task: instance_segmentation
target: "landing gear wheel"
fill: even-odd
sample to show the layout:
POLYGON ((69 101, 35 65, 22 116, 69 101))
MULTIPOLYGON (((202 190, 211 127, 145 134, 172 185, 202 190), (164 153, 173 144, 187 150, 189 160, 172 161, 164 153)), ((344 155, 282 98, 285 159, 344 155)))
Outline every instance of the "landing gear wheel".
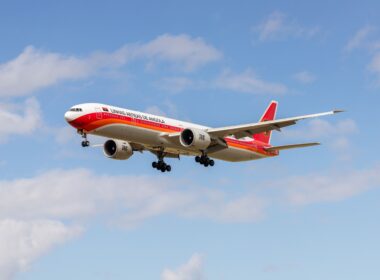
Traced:
POLYGON ((90 143, 88 140, 84 140, 84 142, 83 140, 81 144, 82 146, 83 147, 87 147, 91 144, 90 143))
POLYGON ((82 130, 78 130, 78 133, 81 134, 83 141, 82 140, 81 145, 82 147, 86 147, 90 146, 90 143, 87 139, 87 134, 82 130))
POLYGON ((157 169, 159 171, 163 172, 163 173, 167 171, 168 172, 172 171, 171 170, 171 166, 165 163, 164 160, 165 153, 162 151, 163 152, 158 152, 157 155, 158 161, 156 162, 152 162, 152 167, 157 169))
POLYGON ((157 168, 159 170, 161 170, 164 165, 164 162, 160 161, 158 161, 156 169, 157 168))
POLYGON ((214 160, 210 159, 206 154, 201 155, 203 156, 197 156, 195 157, 195 161, 206 167, 210 166, 214 166, 215 164, 214 160))
POLYGON ((199 163, 203 165, 204 163, 205 165, 206 160, 207 159, 203 156, 201 156, 199 162, 199 163))

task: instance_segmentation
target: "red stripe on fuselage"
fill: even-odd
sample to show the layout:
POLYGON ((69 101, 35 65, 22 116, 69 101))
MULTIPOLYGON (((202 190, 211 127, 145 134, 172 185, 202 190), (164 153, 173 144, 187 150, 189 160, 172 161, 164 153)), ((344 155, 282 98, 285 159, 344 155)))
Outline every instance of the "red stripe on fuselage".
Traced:
MULTIPOLYGON (((182 128, 170 125, 164 123, 160 123, 147 120, 137 119, 127 116, 106 112, 98 112, 84 115, 70 122, 72 126, 78 129, 82 129, 88 132, 95 130, 107 125, 116 124, 123 124, 142 128, 149 129, 156 131, 173 133, 177 132, 181 132, 184 128, 182 128)), ((275 152, 267 152, 263 147, 270 147, 258 141, 244 141, 228 137, 224 138, 228 145, 233 147, 242 149, 247 150, 258 153, 268 156, 275 156, 279 154, 275 152)))

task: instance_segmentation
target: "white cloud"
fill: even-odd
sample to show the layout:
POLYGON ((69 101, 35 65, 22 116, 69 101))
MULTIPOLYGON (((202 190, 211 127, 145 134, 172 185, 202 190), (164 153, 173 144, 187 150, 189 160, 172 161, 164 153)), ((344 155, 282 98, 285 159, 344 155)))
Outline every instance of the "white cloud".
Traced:
POLYGON ((355 35, 350 39, 343 50, 348 52, 359 49, 365 49, 372 58, 367 66, 367 70, 372 73, 375 77, 375 85, 377 88, 380 84, 380 51, 379 53, 380 45, 380 40, 375 38, 377 29, 373 26, 367 25, 357 31, 355 35))
POLYGON ((293 75, 293 78, 297 81, 303 84, 308 84, 312 83, 316 80, 316 76, 311 73, 307 71, 302 71, 293 75))
POLYGON ((285 137, 295 139, 310 139, 331 137, 335 137, 345 135, 349 135, 357 132, 358 130, 357 126, 355 121, 351 119, 344 119, 334 123, 330 121, 323 119, 314 119, 306 123, 306 127, 294 128, 290 128, 285 131, 284 132, 285 137))
POLYGON ((55 135, 55 139, 58 144, 63 145, 75 140, 73 139, 77 139, 74 137, 78 136, 78 135, 74 129, 70 126, 66 125, 66 126, 59 128, 53 129, 55 128, 50 128, 50 130, 54 131, 55 135))
MULTIPOLYGON (((96 222, 109 223, 124 227, 134 227, 150 218, 167 215, 174 215, 190 219, 199 218, 225 223, 254 222, 261 218, 264 204, 260 199, 251 194, 238 196, 215 189, 195 186, 188 182, 179 181, 147 176, 112 176, 96 174, 86 169, 75 169, 73 170, 54 170, 45 172, 35 177, 10 180, 0 180, 0 275, 7 274, 8 280, 15 273, 24 269, 39 256, 46 253, 55 246, 79 234, 82 229, 77 227, 67 226, 60 221, 64 221, 74 224, 84 224, 96 218, 96 222)), ((167 272, 165 277, 186 277, 183 275, 198 275, 193 271, 199 262, 198 257, 194 257, 187 265, 175 272, 167 272)))
MULTIPOLYGON (((235 73, 227 69, 215 78, 210 81, 192 79, 185 77, 170 77, 159 80, 156 85, 159 89, 174 93, 178 93, 187 90, 199 90, 220 89, 253 94, 283 94, 288 92, 288 88, 284 85, 280 83, 270 82, 261 79, 255 72, 250 69, 248 69, 240 73, 235 73)), ((308 73, 307 72, 303 77, 304 83, 307 78, 311 81, 315 77, 308 73)))
POLYGON ((254 32, 258 33, 258 37, 259 41, 283 40, 289 38, 311 38, 321 31, 318 27, 305 27, 299 24, 296 20, 292 20, 287 17, 284 13, 278 12, 272 12, 263 22, 258 25, 253 27, 254 32))
POLYGON ((372 58, 368 66, 368 70, 376 76, 376 80, 377 84, 380 84, 380 53, 376 53, 372 58))
POLYGON ((264 209, 264 203, 262 199, 259 199, 254 195, 249 194, 242 197, 229 202, 225 207, 221 207, 219 214, 219 220, 223 221, 234 222, 248 222, 257 220, 263 217, 262 207, 264 209))
POLYGON ((44 52, 29 45, 16 59, 0 65, 0 96, 19 96, 27 94, 45 87, 50 86, 65 80, 73 80, 86 77, 94 70, 88 61, 74 57, 59 55, 61 54, 44 52))
POLYGON ((380 166, 376 166, 365 170, 353 170, 349 172, 332 172, 324 174, 316 174, 297 176, 283 180, 280 184, 282 189, 286 189, 286 198, 291 204, 300 205, 305 205, 315 203, 340 201, 361 193, 373 188, 380 186, 380 166))
POLYGON ((345 160, 351 159, 352 150, 351 147, 351 136, 359 131, 356 122, 351 119, 344 119, 334 123, 330 121, 323 119, 314 119, 306 123, 306 125, 298 128, 289 128, 284 130, 283 134, 284 138, 293 141, 316 141, 325 140, 327 145, 340 154, 340 159, 345 160))
POLYGON ((157 86, 157 87, 161 89, 172 93, 176 93, 181 92, 194 86, 194 82, 190 79, 186 77, 167 77, 169 78, 164 78, 158 81, 157 86))
POLYGON ((239 74, 232 73, 229 71, 225 71, 215 80, 214 85, 218 88, 240 92, 254 94, 285 94, 288 90, 286 86, 282 84, 269 82, 263 80, 258 77, 253 71, 249 69, 239 74))
POLYGON ((219 60, 222 56, 221 52, 212 46, 207 44, 202 38, 193 38, 188 35, 184 34, 176 36, 173 36, 169 34, 165 34, 158 37, 154 40, 148 43, 138 46, 136 51, 136 55, 159 61, 167 61, 179 65, 182 70, 191 71, 208 63, 219 60))
POLYGON ((64 219, 81 220, 105 213, 121 213, 115 219, 125 226, 133 226, 149 218, 167 214, 193 218, 205 218, 222 222, 251 222, 260 219, 262 215, 263 204, 260 199, 252 195, 232 198, 231 195, 217 190, 201 188, 194 186, 187 188, 176 188, 175 184, 181 185, 182 183, 163 178, 158 180, 152 177, 98 175, 84 169, 74 170, 55 170, 47 172, 33 178, 0 181, 0 219, 12 217, 16 219, 29 220, 42 218, 49 219, 64 219))
MULTIPOLYGON (((252 222, 261 219, 267 200, 261 199, 251 193, 246 193, 239 195, 211 188, 197 186, 192 183, 148 176, 113 176, 97 174, 85 169, 76 169, 72 170, 54 170, 45 172, 35 177, 10 180, 0 180, 0 266, 0 271, 10 275, 25 268, 39 256, 46 253, 55 246, 81 233, 81 228, 64 225, 61 220, 76 224, 82 224, 93 219, 101 223, 111 222, 124 227, 133 227, 153 217, 171 215, 192 219, 207 219, 218 222, 229 223, 252 222), (28 240, 27 246, 22 242, 16 246, 14 240, 28 240), (1 253, 11 251, 7 248, 14 248, 11 254, 1 253)), ((367 170, 362 170, 343 173, 328 173, 304 175, 281 179, 273 184, 281 190, 281 200, 296 205, 305 205, 313 203, 340 201, 380 185, 380 167, 376 166, 367 170)), ((162 274, 162 279, 203 279, 185 277, 202 277, 201 258, 196 254, 188 263, 175 270, 166 269, 162 274)), ((350 121, 343 121, 335 127, 324 124, 319 125, 321 129, 315 133, 319 134, 332 133, 335 129, 346 134, 356 130, 356 126, 350 121)))
POLYGON ((370 26, 365 26, 357 31, 353 37, 349 40, 344 48, 345 51, 351 51, 355 49, 362 48, 366 48, 370 47, 371 44, 368 37, 375 30, 374 27, 370 26))
POLYGON ((264 215, 263 210, 265 207, 265 203, 263 199, 261 199, 254 195, 250 194, 246 194, 243 196, 229 200, 225 196, 227 194, 216 192, 208 192, 204 194, 210 201, 199 201, 194 204, 194 206, 183 210, 183 216, 194 217, 203 217, 222 222, 239 223, 257 221, 263 218, 264 215))
POLYGON ((0 220, 0 271, 1 279, 8 280, 13 278, 17 272, 24 271, 29 268, 32 262, 39 257, 49 251, 54 247, 66 241, 79 235, 82 231, 81 227, 73 226, 69 227, 60 222, 47 220, 21 221, 10 219, 0 220))
MULTIPOLYGON (((56 245, 76 236, 83 230, 79 227, 67 226, 60 221, 64 220, 74 224, 82 224, 93 219, 100 223, 109 222, 125 227, 133 227, 153 217, 171 215, 192 219, 197 218, 226 223, 253 222, 262 218, 266 200, 259 198, 251 193, 238 195, 208 187, 199 187, 189 182, 178 181, 171 179, 146 176, 113 176, 97 174, 85 169, 76 169, 72 170, 54 170, 45 172, 35 177, 10 180, 0 180, 0 274, 12 276, 16 272, 24 269, 39 256, 46 253, 56 245), (23 241, 16 244, 14 240, 23 241)), ((281 200, 296 205, 305 205, 313 203, 339 201, 379 186, 380 180, 380 167, 376 166, 367 170, 362 170, 343 173, 328 173, 304 175, 281 179, 273 184, 281 190, 281 200)), ((162 279, 203 279, 185 277, 202 277, 202 261, 196 254, 188 263, 175 270, 166 269, 162 274, 162 279)), ((337 129, 343 132, 355 131, 355 126, 348 120, 339 124, 337 129)), ((332 128, 328 125, 317 133, 331 132, 332 128)))
POLYGON ((144 111, 145 111, 145 112, 153 115, 164 116, 166 117, 168 115, 157 106, 155 105, 147 107, 144 111))
POLYGON ((151 41, 144 44, 128 44, 113 52, 108 53, 104 52, 95 52, 85 57, 70 56, 62 54, 40 50, 32 46, 26 47, 22 53, 13 60, 0 64, 0 97, 9 96, 20 96, 27 95, 35 91, 66 81, 73 81, 87 78, 93 75, 98 74, 100 70, 109 68, 116 69, 124 65, 131 60, 143 60, 150 64, 161 62, 166 62, 175 65, 176 69, 183 71, 192 71, 208 63, 216 61, 220 59, 223 55, 217 49, 207 43, 201 38, 193 38, 185 34, 177 35, 164 34, 151 41))
POLYGON ((198 254, 194 254, 186 264, 180 266, 180 267, 175 270, 170 269, 166 269, 162 272, 161 279, 164 280, 200 280, 205 279, 203 275, 203 262, 202 257, 198 254))
POLYGON ((380 53, 378 53, 374 55, 368 67, 370 71, 374 72, 375 73, 380 73, 380 53))
POLYGON ((276 33, 280 32, 283 27, 284 23, 285 15, 281 13, 277 12, 274 12, 262 23, 258 26, 258 31, 260 32, 259 36, 260 40, 265 40, 272 36, 276 33))
POLYGON ((13 104, 0 104, 0 117, 1 121, 0 126, 0 141, 2 142, 6 141, 9 136, 14 135, 22 135, 29 134, 36 130, 41 124, 42 117, 39 104, 36 99, 32 98, 26 100, 24 104, 17 106, 13 104))
POLYGON ((151 114, 156 115, 174 118, 178 118, 178 110, 177 106, 168 99, 162 101, 161 102, 160 106, 155 105, 149 106, 144 110, 146 112, 151 114))

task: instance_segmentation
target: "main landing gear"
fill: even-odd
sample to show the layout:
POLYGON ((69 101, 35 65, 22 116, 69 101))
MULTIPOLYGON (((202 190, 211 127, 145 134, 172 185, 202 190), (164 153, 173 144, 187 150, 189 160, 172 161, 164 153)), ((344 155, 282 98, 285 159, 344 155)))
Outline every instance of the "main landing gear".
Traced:
POLYGON ((209 166, 214 166, 215 163, 214 160, 210 159, 207 155, 203 155, 201 156, 197 156, 195 157, 195 161, 206 167, 209 166))
POLYGON ((165 153, 161 152, 157 154, 158 160, 157 162, 152 162, 152 167, 156 169, 161 171, 162 172, 170 172, 171 170, 171 166, 165 163, 163 159, 164 159, 164 154, 165 153))
POLYGON ((83 139, 83 142, 82 140, 81 145, 82 147, 86 147, 90 146, 90 143, 87 138, 87 134, 82 130, 78 130, 78 133, 81 134, 81 135, 83 139))
POLYGON ((162 172, 167 172, 165 171, 170 172, 171 170, 171 166, 167 164, 162 160, 157 161, 159 162, 152 162, 152 167, 156 169, 161 171, 162 172))

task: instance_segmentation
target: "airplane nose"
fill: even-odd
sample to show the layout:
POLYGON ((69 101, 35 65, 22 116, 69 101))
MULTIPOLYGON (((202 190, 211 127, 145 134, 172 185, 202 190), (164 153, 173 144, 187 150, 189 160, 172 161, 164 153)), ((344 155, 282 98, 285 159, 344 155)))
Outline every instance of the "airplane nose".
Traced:
POLYGON ((69 122, 73 121, 74 117, 72 112, 68 111, 64 114, 65 121, 66 120, 68 122, 69 122))

